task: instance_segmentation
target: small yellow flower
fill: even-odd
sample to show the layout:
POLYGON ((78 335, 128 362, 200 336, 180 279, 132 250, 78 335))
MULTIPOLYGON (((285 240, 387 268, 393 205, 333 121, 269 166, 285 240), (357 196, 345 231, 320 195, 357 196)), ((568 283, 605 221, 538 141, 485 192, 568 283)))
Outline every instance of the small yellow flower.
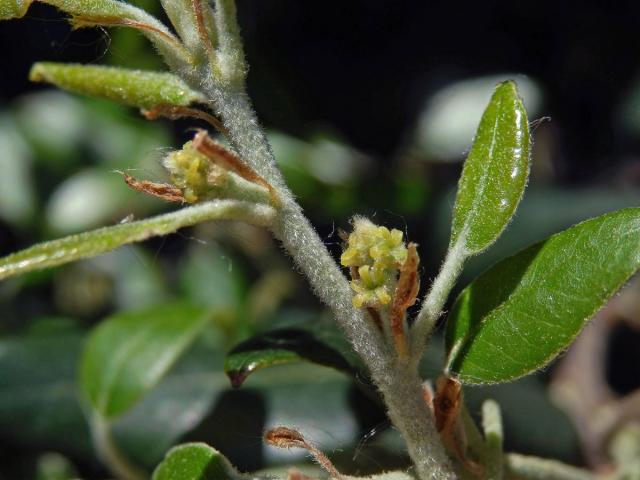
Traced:
POLYGON ((380 306, 390 304, 391 298, 386 283, 388 279, 388 272, 381 268, 374 266, 365 265, 358 268, 359 278, 351 281, 351 287, 356 293, 353 298, 353 303, 355 307, 359 308, 363 306, 380 306))
POLYGON ((404 244, 402 231, 395 229, 390 230, 383 226, 377 226, 368 220, 361 218, 354 220, 354 229, 348 238, 347 247, 341 257, 341 265, 350 267, 375 264, 389 268, 398 268, 406 260, 407 250, 404 244))
POLYGON ((349 267, 355 267, 372 264, 373 260, 369 254, 371 247, 376 244, 377 238, 376 233, 378 228, 368 220, 361 218, 357 218, 354 222, 354 230, 349 236, 346 249, 341 256, 341 265, 349 267))
POLYGON ((387 268, 397 268, 403 264, 407 257, 407 249, 403 241, 403 234, 400 230, 394 229, 390 231, 384 226, 377 227, 376 238, 376 243, 372 245, 369 251, 370 258, 373 258, 375 263, 383 265, 387 268))
POLYGON ((194 203, 199 200, 201 200, 211 193, 212 187, 208 181, 212 165, 208 158, 199 152, 192 146, 191 142, 187 142, 184 146, 182 150, 173 152, 165 158, 164 165, 170 173, 172 183, 182 190, 185 200, 190 203, 194 203))

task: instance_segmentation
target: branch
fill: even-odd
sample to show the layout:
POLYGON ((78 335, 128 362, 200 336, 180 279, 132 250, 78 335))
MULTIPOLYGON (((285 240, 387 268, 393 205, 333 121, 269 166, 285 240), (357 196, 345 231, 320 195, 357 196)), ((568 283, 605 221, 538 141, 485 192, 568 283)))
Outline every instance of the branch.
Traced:
POLYGON ((421 358, 429 338, 441 314, 450 292, 462 270, 463 265, 467 256, 464 246, 465 241, 458 241, 448 252, 440 271, 433 283, 428 293, 423 302, 422 307, 410 331, 411 343, 411 356, 417 363, 421 358))
POLYGON ((194 225, 209 220, 241 220, 261 226, 269 226, 275 217, 275 210, 268 206, 233 200, 214 200, 191 207, 183 208, 177 211, 143 220, 111 226, 42 243, 0 259, 0 280, 19 274, 63 264, 108 252, 126 244, 142 241, 152 237, 172 233, 181 228, 194 225))
MULTIPOLYGON (((287 187, 277 166, 272 151, 255 115, 249 99, 243 88, 239 88, 239 81, 232 81, 228 75, 220 82, 215 69, 211 69, 208 79, 184 78, 193 88, 200 86, 210 98, 210 104, 229 132, 230 141, 240 157, 275 189, 282 203, 271 227, 274 234, 308 280, 315 293, 329 308, 356 351, 367 365, 374 381, 382 393, 391 419, 403 436, 419 477, 423 480, 447 480, 456 478, 434 425, 433 419, 422 397, 421 381, 415 368, 408 368, 397 363, 395 349, 384 342, 382 335, 364 319, 362 310, 353 307, 351 289, 346 278, 287 187)), ((219 62, 239 66, 241 51, 235 51, 237 25, 225 25, 230 21, 234 21, 230 0, 216 2, 216 15, 220 45, 227 45, 227 54, 219 62)))

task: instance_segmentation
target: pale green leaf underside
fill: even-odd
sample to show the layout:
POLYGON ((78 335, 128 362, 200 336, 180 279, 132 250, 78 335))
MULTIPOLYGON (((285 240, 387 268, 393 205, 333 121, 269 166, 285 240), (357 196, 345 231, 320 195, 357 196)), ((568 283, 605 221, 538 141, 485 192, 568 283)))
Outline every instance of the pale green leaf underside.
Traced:
POLYGON ((518 378, 544 366, 569 345, 584 325, 640 266, 640 208, 629 208, 592 219, 575 226, 498 263, 470 284, 456 300, 447 324, 446 339, 448 356, 446 368, 465 383, 474 384, 501 382, 518 378))
POLYGON ((194 340, 210 319, 210 315, 204 309, 185 303, 173 303, 156 306, 140 311, 117 314, 105 320, 93 331, 88 340, 81 360, 80 385, 90 404, 101 416, 108 419, 124 413, 139 401, 162 377, 194 340))
POLYGON ((40 82, 47 82, 74 93, 106 98, 120 103, 145 109, 151 109, 155 107, 164 105, 187 106, 193 103, 202 103, 206 101, 202 94, 193 90, 178 77, 170 73, 135 70, 113 67, 50 63, 35 63, 32 68, 29 75, 30 80, 40 82))
POLYGON ((485 249, 497 239, 512 217, 525 189, 529 171, 529 156, 530 142, 526 112, 517 92, 515 83, 509 81, 498 85, 481 119, 472 148, 465 163, 459 183, 453 214, 451 248, 458 242, 462 242, 463 251, 467 254, 477 253, 485 249))
POLYGON ((259 225, 267 226, 276 213, 271 207, 233 200, 214 200, 193 206, 184 208, 177 211, 143 220, 120 224, 70 236, 36 245, 0 259, 0 280, 19 274, 60 265, 81 259, 95 256, 115 249, 126 244, 142 241, 154 236, 166 235, 184 227, 191 226, 207 220, 220 220, 229 219, 242 220, 259 225))

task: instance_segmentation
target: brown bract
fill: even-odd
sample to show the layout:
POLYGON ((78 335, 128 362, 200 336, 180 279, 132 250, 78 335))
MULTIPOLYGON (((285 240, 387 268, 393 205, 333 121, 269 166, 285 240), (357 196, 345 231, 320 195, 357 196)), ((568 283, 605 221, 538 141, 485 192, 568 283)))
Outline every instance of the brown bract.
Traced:
MULTIPOLYGON (((313 457, 318 464, 331 475, 334 479, 339 480, 343 479, 342 475, 335 467, 325 454, 313 445, 307 442, 301 434, 296 430, 286 427, 281 426, 265 431, 264 436, 265 443, 280 448, 302 448, 307 450, 313 457)), ((298 480, 306 480, 308 477, 303 477, 298 480)))
POLYGON ((460 415, 463 403, 462 394, 462 386, 458 379, 442 376, 437 379, 435 396, 433 400, 433 407, 436 423, 436 427, 446 448, 450 450, 462 463, 467 470, 477 475, 481 475, 484 469, 481 465, 473 461, 467 454, 467 439, 460 415))
POLYGON ((394 338, 396 349, 401 357, 406 357, 407 353, 407 344, 405 332, 405 314, 407 309, 415 303, 419 289, 419 278, 418 274, 419 258, 417 252, 415 243, 409 243, 407 247, 407 257, 400 270, 399 278, 394 293, 390 310, 390 319, 391 327, 394 338))
POLYGON ((182 118, 194 118, 205 121, 214 127, 218 131, 226 136, 230 135, 228 131, 216 117, 200 109, 173 105, 158 105, 149 110, 142 110, 142 115, 149 120, 154 120, 161 117, 176 120, 182 118))
POLYGON ((136 190, 162 199, 166 201, 185 203, 185 199, 180 189, 172 185, 164 183, 158 183, 142 180, 138 180, 131 176, 123 172, 122 174, 127 185, 136 190))
POLYGON ((212 139, 205 130, 198 130, 193 140, 193 147, 201 153, 206 156, 214 163, 226 169, 235 173, 246 180, 264 187, 269 191, 271 198, 275 205, 279 205, 280 203, 274 188, 236 155, 226 147, 212 139))
POLYGON ((267 430, 264 435, 264 441, 268 444, 280 448, 301 448, 308 449, 309 446, 303 436, 297 431, 293 429, 285 427, 277 427, 270 430, 267 430))

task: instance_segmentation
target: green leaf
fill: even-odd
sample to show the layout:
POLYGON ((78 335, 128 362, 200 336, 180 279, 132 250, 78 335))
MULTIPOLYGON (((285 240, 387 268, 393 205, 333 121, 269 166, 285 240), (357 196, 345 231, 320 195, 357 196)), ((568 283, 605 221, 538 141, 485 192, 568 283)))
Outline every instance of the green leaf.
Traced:
POLYGON ((57 453, 52 452, 43 454, 39 457, 37 462, 35 480, 72 480, 78 477, 76 470, 71 462, 63 456, 57 453))
MULTIPOLYGON (((149 38, 163 55, 168 62, 177 65, 191 64, 191 56, 182 44, 168 28, 154 17, 143 10, 123 1, 115 0, 38 0, 53 6, 71 15, 71 22, 74 28, 97 26, 127 26, 139 30, 149 38)), ((23 17, 33 2, 37 0, 0 0, 0 20, 5 20, 23 17)))
POLYGON ((37 82, 46 82, 75 93, 105 98, 143 109, 152 109, 159 106, 166 105, 186 106, 199 102, 204 103, 206 100, 201 93, 193 90, 178 77, 170 73, 127 69, 116 67, 72 64, 48 63, 37 63, 32 66, 29 76, 29 80, 37 82))
POLYGON ((120 224, 74 235, 51 241, 38 244, 0 259, 0 280, 22 273, 56 266, 111 251, 125 244, 143 241, 151 237, 172 233, 181 228, 214 219, 229 219, 242 220, 260 225, 267 225, 275 213, 271 207, 250 204, 246 202, 231 200, 213 200, 190 207, 183 208, 177 211, 143 220, 120 224))
POLYGON ((249 375, 258 370, 278 365, 305 362, 313 363, 333 368, 354 375, 358 372, 358 368, 351 362, 336 348, 330 345, 326 340, 328 332, 313 331, 308 329, 294 328, 282 328, 260 334, 239 344, 230 351, 226 358, 224 369, 235 389, 240 387, 249 375))
POLYGON ((463 383, 476 384, 508 381, 525 375, 546 365, 572 341, 584 325, 640 266, 640 208, 631 208, 608 214, 579 224, 500 262, 469 285, 456 300, 447 324, 446 341, 448 356, 446 369, 458 375, 463 383))
POLYGON ((152 480, 235 480, 248 479, 249 477, 239 474, 226 458, 216 450, 203 443, 189 443, 175 447, 168 452, 165 458, 158 466, 153 474, 152 480))
POLYGON ((89 431, 77 396, 76 375, 77 362, 82 344, 82 336, 78 333, 54 333, 50 331, 19 337, 5 337, 0 340, 0 443, 18 448, 31 449, 35 447, 41 451, 52 450, 78 458, 93 459, 89 431))
POLYGON ((530 145, 527 115, 514 83, 509 81, 498 85, 487 108, 482 116, 473 145, 464 166, 454 207, 450 247, 457 245, 468 255, 478 253, 486 248, 496 240, 509 222, 524 192, 529 172, 529 153, 530 145))
POLYGON ((82 389, 94 409, 107 419, 112 418, 130 409, 152 388, 156 385, 174 363, 192 343, 209 322, 211 316, 204 310, 185 303, 173 303, 158 306, 140 311, 117 314, 103 321, 93 332, 88 339, 81 362, 80 380, 82 389))

